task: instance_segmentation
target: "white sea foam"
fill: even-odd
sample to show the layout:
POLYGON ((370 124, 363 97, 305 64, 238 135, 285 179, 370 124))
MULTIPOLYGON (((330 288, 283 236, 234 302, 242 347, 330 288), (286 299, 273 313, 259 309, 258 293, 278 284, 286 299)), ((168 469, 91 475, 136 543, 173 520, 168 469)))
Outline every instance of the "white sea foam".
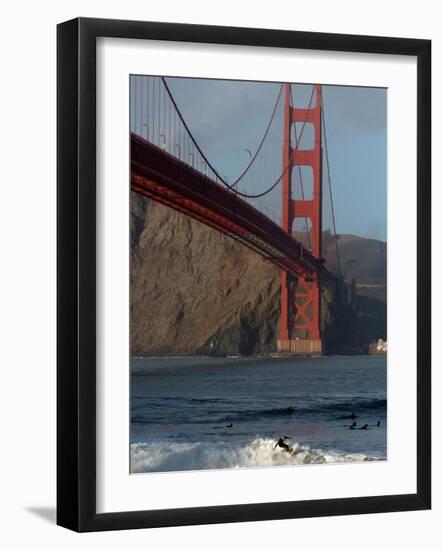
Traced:
POLYGON ((293 447, 295 451, 292 455, 278 448, 274 449, 276 440, 268 438, 256 438, 248 444, 227 446, 198 443, 169 443, 163 442, 135 443, 131 445, 131 473, 171 471, 257 467, 281 466, 299 464, 312 464, 346 462, 359 462, 378 459, 362 454, 344 454, 332 451, 325 451, 318 449, 314 449, 294 443, 293 447))

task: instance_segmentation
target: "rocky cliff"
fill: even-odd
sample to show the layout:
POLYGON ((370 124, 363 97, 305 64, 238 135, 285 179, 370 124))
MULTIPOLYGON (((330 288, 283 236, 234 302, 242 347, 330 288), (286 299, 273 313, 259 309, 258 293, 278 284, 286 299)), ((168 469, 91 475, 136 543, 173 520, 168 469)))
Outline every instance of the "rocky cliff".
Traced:
MULTIPOLYGON (((133 193, 131 200, 131 348, 133 355, 186 354, 263 354, 275 351, 279 318, 280 273, 278 269, 239 243, 181 214, 133 193)), ((337 297, 334 278, 326 278, 323 282, 322 302, 323 310, 323 329, 327 347, 333 350, 361 346, 360 338, 355 332, 355 318, 354 303, 350 306, 337 297)), ((376 333, 375 337, 386 337, 376 333)))

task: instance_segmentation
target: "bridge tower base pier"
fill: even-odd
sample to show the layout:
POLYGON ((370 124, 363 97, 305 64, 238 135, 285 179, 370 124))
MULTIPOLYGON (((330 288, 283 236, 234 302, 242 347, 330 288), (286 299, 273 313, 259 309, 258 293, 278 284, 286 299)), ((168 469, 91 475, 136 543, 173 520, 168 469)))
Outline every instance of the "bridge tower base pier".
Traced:
POLYGON ((322 355, 322 339, 304 339, 296 338, 298 339, 283 340, 277 339, 277 349, 278 353, 286 353, 294 355, 322 355))

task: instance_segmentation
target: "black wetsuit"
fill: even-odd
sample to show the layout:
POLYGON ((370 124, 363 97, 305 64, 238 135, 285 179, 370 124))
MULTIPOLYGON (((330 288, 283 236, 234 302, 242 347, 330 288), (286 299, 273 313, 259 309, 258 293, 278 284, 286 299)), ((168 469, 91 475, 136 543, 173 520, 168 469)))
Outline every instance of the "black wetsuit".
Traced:
POLYGON ((284 442, 285 440, 285 439, 281 437, 281 439, 280 437, 277 443, 277 447, 278 446, 283 449, 287 451, 288 452, 292 451, 291 450, 290 446, 284 442))

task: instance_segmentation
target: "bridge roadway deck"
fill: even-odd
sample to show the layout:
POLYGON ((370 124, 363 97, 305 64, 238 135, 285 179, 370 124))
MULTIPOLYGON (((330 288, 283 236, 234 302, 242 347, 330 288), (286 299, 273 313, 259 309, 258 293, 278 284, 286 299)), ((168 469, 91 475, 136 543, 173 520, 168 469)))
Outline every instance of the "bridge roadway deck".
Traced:
POLYGON ((131 132, 131 187, 133 191, 140 193, 189 216, 225 234, 247 246, 281 269, 292 273, 296 276, 308 276, 318 272, 321 268, 323 261, 315 257, 301 244, 274 222, 225 186, 216 182, 182 161, 155 145, 131 132))

